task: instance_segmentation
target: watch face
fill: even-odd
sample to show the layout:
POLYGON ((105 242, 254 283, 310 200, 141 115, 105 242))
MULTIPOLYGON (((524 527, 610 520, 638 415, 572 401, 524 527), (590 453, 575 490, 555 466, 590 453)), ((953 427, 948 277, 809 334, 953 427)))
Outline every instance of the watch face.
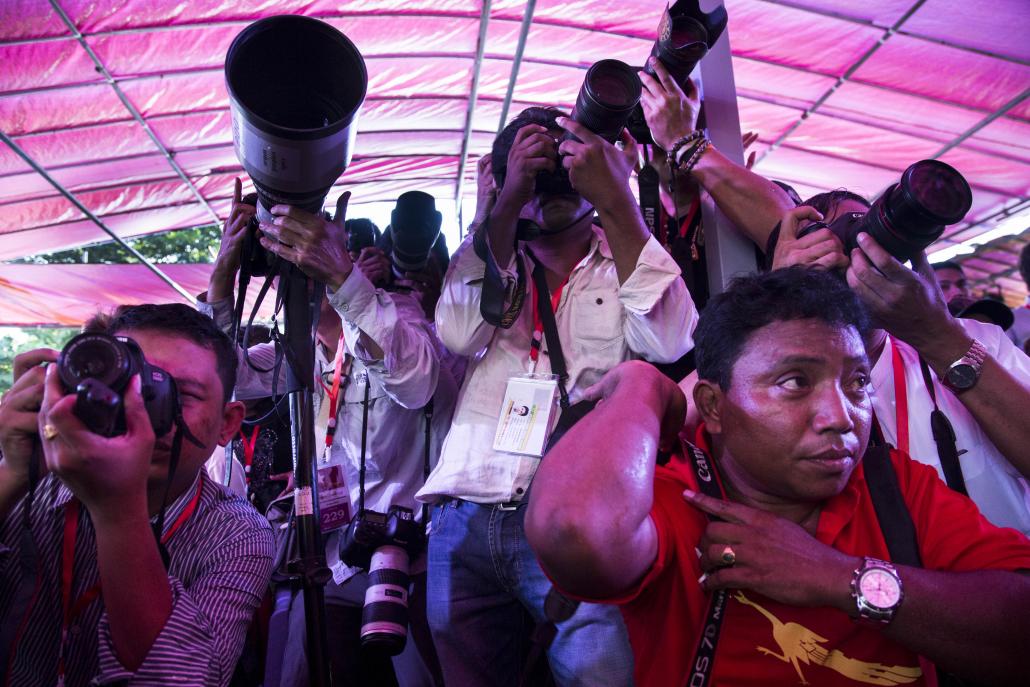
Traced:
POLYGON ((972 365, 964 364, 954 365, 947 373, 946 378, 948 384, 957 389, 966 389, 972 387, 975 383, 977 379, 977 371, 972 365))
POLYGON ((868 604, 880 609, 891 609, 900 601, 901 590, 897 579, 885 569, 873 568, 863 573, 858 584, 860 593, 868 604))

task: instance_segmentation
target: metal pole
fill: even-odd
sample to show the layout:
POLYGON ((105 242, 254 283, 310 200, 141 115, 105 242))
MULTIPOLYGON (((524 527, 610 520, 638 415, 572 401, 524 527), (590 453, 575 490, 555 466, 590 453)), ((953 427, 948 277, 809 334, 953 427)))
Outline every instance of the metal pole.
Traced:
MULTIPOLYGON (((743 167, 743 154, 735 82, 732 67, 728 27, 720 38, 701 62, 699 86, 702 97, 709 138, 719 151, 743 167)), ((734 275, 755 271, 757 265, 754 245, 719 209, 709 195, 705 194, 701 209, 705 237, 709 290, 712 295, 722 292, 734 275)))
POLYGON ((144 256, 128 244, 112 230, 69 191, 57 181, 39 164, 8 136, 0 130, 0 141, 6 144, 39 174, 101 229, 123 248, 136 258, 156 275, 175 290, 192 304, 196 303, 195 298, 144 256))
POLYGON ((56 0, 49 0, 54 11, 62 20, 81 46, 86 52, 94 63, 96 71, 104 77, 124 106, 142 128, 180 178, 184 182, 200 203, 211 216, 216 224, 220 224, 221 220, 216 213, 169 151, 160 140, 139 111, 128 99, 106 67, 85 40, 82 34, 64 11, 56 0))
POLYGON ((502 131, 506 123, 507 117, 512 100, 516 82, 520 69, 525 47, 535 10, 536 0, 528 0, 524 13, 517 45, 505 98, 503 103, 498 126, 498 135, 502 131))
POLYGON ((306 646, 310 686, 315 687, 329 687, 332 683, 328 647, 328 634, 324 600, 324 586, 332 576, 326 564, 324 543, 321 535, 315 459, 314 418, 312 399, 314 374, 314 345, 315 325, 311 314, 317 311, 313 301, 323 298, 324 286, 318 283, 314 284, 313 295, 309 296, 310 280, 295 266, 284 263, 279 285, 286 288, 284 313, 285 351, 292 454, 294 469, 294 518, 298 547, 298 558, 291 561, 291 571, 300 578, 305 612, 306 646))
POLYGON ((464 174, 472 133, 473 120, 476 106, 481 68, 485 50, 486 36, 490 18, 491 0, 483 0, 480 21, 477 49, 471 84, 462 143, 457 174, 455 199, 456 209, 460 208, 463 193, 464 181, 464 174))

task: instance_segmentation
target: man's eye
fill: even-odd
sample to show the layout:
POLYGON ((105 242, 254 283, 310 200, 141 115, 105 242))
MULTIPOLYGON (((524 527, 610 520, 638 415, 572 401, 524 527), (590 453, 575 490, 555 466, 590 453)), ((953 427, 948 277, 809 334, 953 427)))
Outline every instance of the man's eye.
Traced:
POLYGON ((785 377, 778 382, 779 386, 790 391, 796 391, 804 389, 807 385, 807 381, 804 377, 796 375, 795 376, 785 377))
POLYGON ((860 374, 853 379, 851 385, 853 390, 867 392, 871 381, 868 375, 860 374))

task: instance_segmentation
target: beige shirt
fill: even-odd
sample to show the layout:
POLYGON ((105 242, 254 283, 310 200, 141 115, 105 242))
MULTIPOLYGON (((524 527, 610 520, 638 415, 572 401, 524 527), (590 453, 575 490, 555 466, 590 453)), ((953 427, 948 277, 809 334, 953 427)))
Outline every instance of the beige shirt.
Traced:
MULTIPOLYGON (((528 488, 541 458, 493 451, 493 442, 508 378, 531 370, 530 347, 533 325, 533 282, 528 279, 525 306, 511 329, 494 328, 483 320, 479 307, 486 264, 473 251, 470 237, 453 256, 436 313, 437 332, 445 345, 453 352, 471 359, 450 431, 446 437, 439 462, 417 498, 431 502, 446 496, 482 503, 500 503, 520 499, 528 488)), ((555 311, 558 331, 569 374, 567 386, 572 404, 580 400, 583 390, 598 381, 604 373, 627 359, 641 358, 654 362, 674 362, 690 350, 698 313, 680 276, 680 268, 653 237, 649 238, 630 277, 620 285, 613 257, 601 230, 596 228, 589 251, 573 270, 555 311)), ((504 271, 506 282, 515 282, 515 258, 524 261, 528 276, 533 267, 521 250, 504 271)), ((535 372, 551 372, 545 341, 535 372)))

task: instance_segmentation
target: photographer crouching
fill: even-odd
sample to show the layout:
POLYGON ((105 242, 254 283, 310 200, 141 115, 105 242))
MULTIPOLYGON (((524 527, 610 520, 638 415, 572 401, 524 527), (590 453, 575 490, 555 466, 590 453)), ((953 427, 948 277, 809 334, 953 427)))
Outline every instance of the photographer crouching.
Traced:
POLYGON ((217 443, 223 445, 237 432, 243 415, 242 404, 229 401, 235 381, 236 357, 231 341, 206 318, 185 305, 121 306, 111 318, 98 316, 60 354, 50 349, 31 350, 15 358, 13 386, 0 403, 0 650, 0 665, 8 685, 172 684, 204 686, 229 684, 250 621, 268 584, 274 544, 268 523, 245 501, 212 481, 202 467, 217 443))
MULTIPOLYGON (((248 218, 248 222, 228 221, 204 307, 224 328, 230 327, 233 310, 232 288, 246 232, 259 230, 264 249, 296 265, 311 278, 327 285, 318 320, 314 390, 317 483, 322 532, 332 576, 325 593, 332 674, 352 676, 355 685, 432 685, 442 683, 425 619, 424 526, 413 495, 424 483, 428 462, 435 461, 451 415, 458 385, 440 363, 440 353, 418 289, 384 290, 370 280, 380 282, 398 261, 369 246, 349 245, 345 216, 349 193, 340 197, 333 220, 284 205, 270 208, 275 220, 246 228, 253 210, 241 202, 237 190, 235 214, 248 218), (389 603, 394 592, 401 594, 400 603, 389 603)), ((303 602, 299 591, 288 598, 288 635, 270 637, 268 685, 303 685, 308 683, 303 602)), ((251 364, 241 363, 236 393, 242 398, 266 396, 285 387, 285 370, 275 371, 276 345, 263 343, 246 351, 251 364)), ((393 220, 423 236, 423 260, 433 260, 429 250, 440 231, 440 213, 416 212, 401 202, 393 220)))

